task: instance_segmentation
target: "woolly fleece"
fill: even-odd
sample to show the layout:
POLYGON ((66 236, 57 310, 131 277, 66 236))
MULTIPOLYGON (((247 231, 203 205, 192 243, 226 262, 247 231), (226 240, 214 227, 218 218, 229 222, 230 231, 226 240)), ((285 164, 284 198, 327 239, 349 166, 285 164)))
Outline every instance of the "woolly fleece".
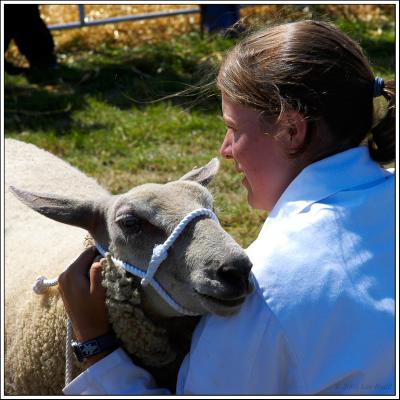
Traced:
MULTIPOLYGON (((33 293, 32 285, 39 274, 50 278, 57 277, 84 248, 84 243, 88 243, 85 231, 47 219, 19 202, 7 189, 10 185, 33 191, 67 195, 87 200, 95 196, 103 196, 108 193, 92 179, 50 153, 31 145, 11 139, 5 139, 5 234, 5 395, 59 395, 64 385, 66 314, 57 288, 51 288, 43 297, 33 293)), ((150 370, 160 384, 174 390, 178 368, 190 345, 191 334, 199 318, 185 317, 154 321, 145 315, 140 307, 140 286, 137 278, 103 259, 103 284, 106 288, 108 309, 113 329, 134 361, 150 370)), ((74 376, 78 375, 83 368, 74 360, 74 376)))

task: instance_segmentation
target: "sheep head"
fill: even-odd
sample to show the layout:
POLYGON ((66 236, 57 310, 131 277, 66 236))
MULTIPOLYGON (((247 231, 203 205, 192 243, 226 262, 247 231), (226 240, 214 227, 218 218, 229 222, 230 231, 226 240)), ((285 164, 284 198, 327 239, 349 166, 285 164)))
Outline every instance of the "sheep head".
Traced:
MULTIPOLYGON (((190 212, 198 208, 212 209, 212 196, 206 187, 216 174, 219 168, 218 159, 213 159, 205 166, 192 170, 178 180, 164 184, 146 184, 135 187, 126 193, 85 201, 52 195, 30 192, 12 187, 10 188, 17 198, 34 210, 54 220, 85 229, 103 247, 109 250, 115 257, 146 270, 155 245, 163 243, 182 219, 190 212)), ((168 256, 159 267, 155 277, 164 289, 183 307, 198 314, 213 313, 220 315, 229 315, 237 312, 252 288, 250 277, 251 263, 243 250, 222 228, 217 222, 203 216, 190 222, 168 252, 168 256)), ((164 317, 176 316, 177 312, 161 299, 150 285, 143 289, 143 300, 148 310, 164 317)))

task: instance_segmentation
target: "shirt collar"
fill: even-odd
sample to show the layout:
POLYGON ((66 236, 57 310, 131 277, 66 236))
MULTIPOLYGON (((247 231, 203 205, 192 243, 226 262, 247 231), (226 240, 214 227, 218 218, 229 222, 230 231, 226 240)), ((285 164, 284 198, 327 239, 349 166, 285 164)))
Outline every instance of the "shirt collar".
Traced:
POLYGON ((368 147, 364 146, 359 146, 331 156, 311 164, 302 170, 298 176, 292 181, 281 196, 268 217, 266 221, 301 212, 309 205, 336 193, 354 187, 369 183, 386 177, 391 174, 382 168, 374 161, 370 157, 368 147))

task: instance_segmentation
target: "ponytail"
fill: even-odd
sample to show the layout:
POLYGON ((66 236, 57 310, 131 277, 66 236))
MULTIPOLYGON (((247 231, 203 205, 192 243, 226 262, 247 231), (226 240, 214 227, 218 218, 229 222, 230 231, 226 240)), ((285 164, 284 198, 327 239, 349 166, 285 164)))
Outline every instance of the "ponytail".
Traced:
POLYGON ((371 158, 380 163, 385 164, 394 161, 395 157, 395 117, 396 119, 395 110, 395 82, 393 81, 384 82, 382 90, 382 94, 388 102, 387 111, 384 117, 371 129, 372 137, 368 140, 368 145, 371 158))

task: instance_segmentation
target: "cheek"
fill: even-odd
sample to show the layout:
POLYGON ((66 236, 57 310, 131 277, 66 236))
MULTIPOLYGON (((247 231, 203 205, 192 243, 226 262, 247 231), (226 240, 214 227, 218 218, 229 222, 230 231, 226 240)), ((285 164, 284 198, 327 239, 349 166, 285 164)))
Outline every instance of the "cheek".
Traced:
POLYGON ((241 167, 247 175, 253 175, 257 173, 263 166, 265 162, 265 155, 262 148, 257 140, 251 140, 247 137, 246 140, 239 141, 236 146, 232 146, 232 151, 234 159, 239 163, 241 167))
POLYGON ((232 154, 235 160, 236 160, 242 164, 249 164, 248 161, 250 159, 253 152, 252 145, 248 138, 246 137, 240 137, 238 141, 232 143, 232 154))

